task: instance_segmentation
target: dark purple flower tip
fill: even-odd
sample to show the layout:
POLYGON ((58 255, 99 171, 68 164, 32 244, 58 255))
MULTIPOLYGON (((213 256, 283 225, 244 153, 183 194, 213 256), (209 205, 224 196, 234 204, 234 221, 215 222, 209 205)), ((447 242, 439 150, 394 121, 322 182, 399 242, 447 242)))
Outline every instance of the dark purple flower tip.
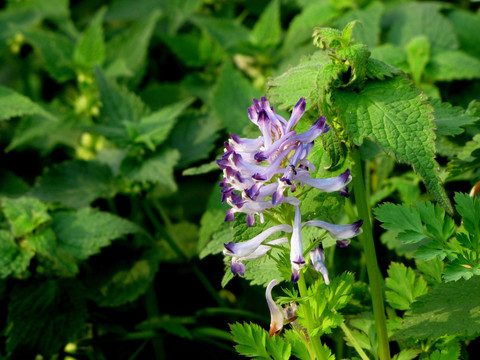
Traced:
POLYGON ((227 210, 226 215, 224 219, 225 222, 230 221, 234 221, 234 215, 232 209, 228 209, 230 210, 227 210))
POLYGON ((230 138, 237 143, 241 142, 240 141, 240 137, 236 134, 234 134, 230 133, 230 138))
POLYGON ((217 159, 216 162, 220 169, 223 170, 227 168, 229 163, 227 159, 223 159, 223 158, 221 159, 217 159))
POLYGON ((256 173, 251 177, 256 180, 263 181, 267 180, 266 176, 262 175, 258 173, 256 173))
POLYGON ((344 189, 339 192, 340 197, 341 196, 345 196, 347 199, 350 195, 349 192, 348 187, 345 187, 344 189))
POLYGON ((242 159, 242 156, 239 154, 235 152, 233 152, 232 160, 237 167, 240 163, 242 159))
POLYGON ((232 259, 231 264, 231 270, 235 277, 238 273, 240 276, 244 276, 246 268, 244 264, 240 262, 234 262, 232 259))
POLYGON ((340 180, 344 182, 345 184, 348 180, 350 175, 350 169, 348 169, 343 173, 339 176, 340 180))
POLYGON ((353 227, 354 232, 357 232, 363 224, 363 220, 361 219, 356 222, 352 224, 352 229, 353 227))
POLYGON ((350 244, 350 240, 348 239, 346 240, 337 240, 336 243, 336 247, 341 249, 344 248, 345 248, 350 244))
POLYGON ((247 226, 250 227, 254 225, 255 221, 255 219, 254 214, 247 214, 246 219, 247 226))
POLYGON ((234 250, 235 244, 234 242, 230 242, 226 244, 225 243, 223 244, 226 250, 230 251, 229 252, 234 254, 235 253, 234 250))
POLYGON ((300 277, 300 276, 299 272, 292 272, 291 277, 291 282, 293 283, 297 283, 300 277))
POLYGON ((297 259, 292 261, 294 263, 300 265, 305 264, 305 261, 303 257, 298 257, 297 259))
POLYGON ((305 111, 306 105, 306 99, 303 97, 301 97, 298 101, 294 107, 298 107, 301 112, 303 113, 305 111))
POLYGON ((290 187, 292 184, 291 180, 285 177, 281 177, 283 178, 280 178, 280 182, 281 181, 289 185, 290 187))
POLYGON ((267 158, 264 154, 263 152, 259 152, 254 155, 254 159, 259 162, 266 160, 267 158))
POLYGON ((261 109, 261 105, 260 101, 255 98, 251 101, 253 101, 253 106, 254 104, 255 109, 257 112, 261 111, 262 107, 261 109))
POLYGON ((251 187, 247 189, 244 191, 247 197, 248 196, 251 200, 255 201, 259 194, 261 185, 260 183, 256 183, 251 187))

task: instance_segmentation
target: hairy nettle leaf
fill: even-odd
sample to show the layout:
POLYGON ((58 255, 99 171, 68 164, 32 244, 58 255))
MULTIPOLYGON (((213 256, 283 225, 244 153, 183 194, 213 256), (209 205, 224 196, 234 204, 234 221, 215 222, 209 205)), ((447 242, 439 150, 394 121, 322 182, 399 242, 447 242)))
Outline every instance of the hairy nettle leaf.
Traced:
POLYGON ((338 113, 350 135, 351 140, 357 145, 361 145, 366 137, 380 145, 384 151, 394 156, 398 161, 409 164, 421 175, 428 189, 448 211, 452 212, 450 202, 442 186, 438 171, 438 165, 434 157, 435 149, 434 138, 433 109, 426 101, 426 96, 411 86, 411 83, 401 76, 383 81, 373 81, 366 84, 363 90, 359 92, 338 89, 334 91, 333 97, 338 113))

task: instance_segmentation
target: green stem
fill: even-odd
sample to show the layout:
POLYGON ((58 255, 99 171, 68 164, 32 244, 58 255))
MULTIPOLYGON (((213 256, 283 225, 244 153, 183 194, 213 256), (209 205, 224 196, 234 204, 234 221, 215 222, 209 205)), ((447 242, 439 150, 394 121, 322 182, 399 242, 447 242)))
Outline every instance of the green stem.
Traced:
POLYGON ((369 360, 369 358, 360 346, 344 322, 343 321, 340 325, 341 328, 347 338, 353 346, 357 352, 363 360, 369 360))
MULTIPOLYGON (((311 331, 315 328, 312 310, 310 306, 309 300, 306 300, 304 304, 305 305, 304 310, 305 318, 307 329, 315 358, 319 360, 328 360, 327 355, 322 344, 319 336, 310 336, 311 331)), ((297 284, 299 289, 300 294, 302 298, 306 298, 308 295, 305 279, 303 274, 301 274, 297 284)))
POLYGON ((367 271, 371 290, 373 310, 379 345, 378 353, 380 360, 390 360, 390 354, 388 338, 386 327, 386 321, 382 290, 381 285, 381 278, 376 255, 372 228, 370 206, 366 195, 366 191, 364 182, 360 154, 357 149, 352 149, 350 153, 353 160, 353 181, 355 201, 358 213, 360 217, 364 222, 362 227, 363 233, 360 237, 366 259, 367 271))

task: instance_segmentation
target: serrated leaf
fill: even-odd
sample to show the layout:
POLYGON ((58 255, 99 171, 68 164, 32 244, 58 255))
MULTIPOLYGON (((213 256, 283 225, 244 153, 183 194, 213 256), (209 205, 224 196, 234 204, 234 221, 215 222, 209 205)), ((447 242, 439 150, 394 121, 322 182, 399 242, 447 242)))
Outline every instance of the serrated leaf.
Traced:
POLYGON ((0 253, 2 254, 0 258, 0 278, 4 279, 11 275, 18 276, 27 269, 31 259, 34 255, 34 252, 27 248, 19 246, 16 242, 13 234, 8 231, 0 229, 0 253))
POLYGON ((180 156, 177 150, 165 148, 161 151, 153 155, 151 155, 143 159, 127 158, 121 163, 121 171, 128 180, 155 182, 161 184, 170 191, 176 191, 177 187, 173 172, 180 156))
POLYGON ((400 263, 391 263, 388 270, 388 277, 386 280, 386 287, 391 290, 385 292, 385 295, 388 302, 394 309, 403 310, 409 310, 413 301, 418 297, 427 293, 427 285, 422 276, 416 276, 413 270, 400 263))
MULTIPOLYGON (((200 114, 197 112, 190 112, 181 116, 171 133, 168 140, 168 145, 176 149, 180 152, 179 168, 183 168, 201 160, 208 159, 210 154, 215 150, 220 130, 222 126, 216 117, 209 116, 205 114, 200 114)), ((218 169, 218 166, 214 167, 212 163, 209 171, 218 169)))
POLYGON ((69 38, 57 32, 46 31, 37 29, 38 30, 25 32, 24 35, 27 41, 33 45, 40 53, 44 60, 44 67, 52 78, 61 83, 75 78, 76 76, 74 69, 73 58, 74 45, 69 38))
POLYGON ((407 59, 410 66, 410 70, 412 74, 413 79, 416 84, 420 84, 421 78, 428 62, 430 57, 430 43, 427 37, 422 35, 412 38, 406 46, 407 54, 407 59))
POLYGON ((452 282, 440 284, 434 288, 428 293, 416 299, 410 310, 406 315, 400 326, 400 331, 395 334, 392 338, 397 340, 410 338, 419 339, 438 338, 446 335, 476 337, 480 332, 480 301, 477 296, 471 296, 480 292, 480 277, 476 276, 469 280, 460 280, 456 282, 452 282))
POLYGON ((307 99, 306 110, 315 105, 319 97, 317 86, 322 86, 322 95, 328 91, 329 84, 325 80, 332 81, 336 79, 342 68, 331 63, 331 59, 324 52, 317 52, 310 57, 302 59, 299 65, 290 69, 280 76, 272 79, 269 83, 268 94, 269 100, 275 103, 279 103, 281 109, 291 109, 298 101, 302 97, 307 99))
POLYGON ((217 58, 221 53, 219 46, 206 34, 202 33, 201 35, 193 34, 180 34, 172 35, 162 34, 162 39, 175 55, 179 59, 189 67, 203 67, 207 62, 217 58))
POLYGON ((102 7, 96 14, 89 25, 84 31, 79 38, 74 49, 73 58, 76 64, 85 68, 93 68, 94 65, 102 65, 105 58, 105 47, 102 23, 104 15, 106 11, 106 7, 102 7))
POLYGON ((112 214, 108 212, 103 212, 89 208, 85 208, 76 212, 60 212, 53 215, 52 227, 57 238, 58 247, 63 251, 70 253, 78 260, 83 260, 100 251, 102 247, 108 246, 112 241, 126 235, 143 233, 143 230, 135 224, 125 219, 112 214))
POLYGON ((264 10, 258 19, 253 28, 251 34, 253 44, 258 46, 264 48, 275 45, 279 42, 281 36, 280 9, 279 0, 272 0, 264 10))
POLYGON ((376 1, 371 3, 367 7, 360 9, 352 9, 337 21, 337 27, 342 28, 349 22, 355 20, 359 20, 359 25, 353 28, 353 39, 361 42, 370 47, 374 47, 378 43, 380 34, 380 22, 384 6, 381 2, 376 1))
POLYGON ((298 14, 290 21, 283 45, 283 52, 290 52, 298 47, 298 45, 307 41, 311 42, 312 29, 316 26, 325 26, 330 20, 339 16, 340 12, 329 2, 311 2, 302 8, 302 12, 298 14))
POLYGON ((274 360, 289 360, 291 356, 291 345, 287 342, 280 336, 267 337, 266 342, 267 350, 271 355, 274 360))
POLYGON ((472 34, 480 34, 480 19, 478 15, 472 12, 457 8, 453 8, 448 12, 447 17, 454 26, 456 35, 460 44, 460 48, 467 53, 480 59, 480 39, 476 36, 472 36, 472 34))
POLYGON ((456 360, 461 359, 460 347, 458 343, 453 343, 455 344, 450 344, 444 348, 433 351, 428 359, 429 360, 456 360))
POLYGON ((399 353, 392 357, 392 360, 412 360, 416 358, 419 354, 421 351, 422 350, 412 349, 404 349, 399 352, 399 353))
POLYGON ((39 354, 49 358, 55 354, 70 341, 74 340, 76 335, 82 330, 88 314, 82 285, 74 280, 63 281, 45 280, 41 282, 31 282, 24 284, 16 284, 11 293, 8 308, 7 351, 10 358, 33 358, 39 354))
POLYGON ((160 260, 156 249, 147 251, 139 258, 125 264, 114 264, 106 268, 99 269, 103 271, 92 275, 89 287, 94 289, 92 297, 97 304, 102 307, 117 307, 133 301, 146 292, 156 275, 158 270, 160 260))
POLYGON ((132 123, 130 130, 134 130, 136 134, 133 140, 136 143, 144 143, 154 152, 155 148, 166 140, 175 123, 176 118, 193 102, 193 98, 189 98, 165 107, 147 116, 142 118, 138 124, 132 123))
POLYGON ((119 58, 132 73, 135 81, 140 81, 142 75, 146 64, 145 59, 152 34, 156 23, 160 15, 159 9, 154 9, 147 18, 141 20, 133 24, 130 28, 126 28, 123 32, 117 35, 106 44, 106 64, 114 64, 119 58))
POLYGON ((405 205, 398 205, 391 203, 384 203, 374 210, 375 215, 378 220, 383 223, 381 226, 386 229, 400 232, 403 231, 410 230, 419 233, 423 233, 424 230, 419 213, 415 208, 405 205))
POLYGON ((78 160, 60 163, 56 165, 51 169, 45 172, 42 177, 37 180, 29 195, 46 202, 60 202, 68 206, 75 208, 81 208, 87 206, 95 200, 101 197, 106 197, 113 196, 118 190, 116 181, 109 166, 95 161, 83 161, 78 160))
POLYGON ((22 197, 17 199, 4 199, 2 202, 3 211, 10 224, 13 235, 17 237, 25 236, 51 220, 51 218, 47 211, 47 206, 35 198, 22 197))
POLYGON ((248 42, 250 34, 249 30, 232 19, 224 18, 216 18, 212 16, 205 16, 197 15, 191 17, 190 20, 195 24, 206 31, 208 33, 225 49, 229 49, 242 42, 248 42))
POLYGON ((124 129, 120 124, 125 121, 130 121, 134 122, 139 121, 142 117, 146 115, 146 111, 145 106, 141 100, 134 94, 124 88, 120 88, 115 82, 107 78, 102 70, 98 67, 95 67, 95 73, 97 82, 100 93, 100 98, 102 103, 101 114, 104 122, 110 125, 121 126, 120 129, 124 129))
POLYGON ((370 57, 367 63, 366 76, 371 79, 378 79, 383 80, 387 77, 392 77, 401 73, 401 70, 400 70, 381 60, 370 57))
POLYGON ((309 359, 311 356, 309 350, 306 345, 304 341, 300 338, 296 332, 292 330, 286 330, 284 333, 284 337, 288 342, 291 346, 291 352, 292 356, 294 356, 299 359, 309 359))
POLYGON ((470 279, 475 275, 480 275, 480 265, 478 264, 473 266, 469 264, 471 262, 467 262, 463 259, 455 259, 450 263, 445 266, 445 270, 443 276, 443 277, 446 282, 451 281, 457 281, 462 278, 466 280, 470 279))
POLYGON ((40 106, 21 94, 13 90, 3 86, 0 86, 0 120, 7 120, 13 117, 38 114, 51 119, 55 117, 46 111, 40 106))
POLYGON ((433 53, 430 61, 425 68, 425 75, 436 81, 447 81, 467 79, 468 80, 480 78, 480 60, 461 51, 443 51, 441 52, 433 53))
POLYGON ((270 359, 270 356, 266 349, 266 343, 268 335, 267 331, 263 329, 258 325, 253 323, 245 324, 236 323, 230 326, 234 342, 238 344, 235 348, 239 354, 252 358, 259 357, 270 359))
POLYGON ((252 84, 243 77, 240 72, 233 67, 229 62, 225 62, 216 84, 215 88, 212 95, 212 109, 214 114, 223 124, 228 132, 236 134, 241 134, 243 130, 250 122, 247 113, 248 107, 251 106, 253 98, 258 98, 260 95, 259 91, 254 88, 252 84))
POLYGON ((456 210, 459 212, 463 219, 463 224, 465 228, 476 240, 476 242, 480 241, 480 201, 478 196, 471 197, 466 194, 460 193, 455 193, 456 210))
POLYGON ((419 3, 417 2, 404 4, 396 8, 388 15, 393 22, 388 35, 388 42, 392 43, 396 45, 405 46, 414 37, 423 35, 427 37, 431 45, 432 52, 439 50, 455 50, 458 46, 458 42, 456 38, 454 29, 451 23, 439 12, 440 4, 434 3, 419 3))
POLYGON ((28 183, 24 181, 21 177, 16 176, 13 172, 6 170, 1 169, 0 172, 0 197, 18 197, 23 195, 28 192, 30 187, 28 183))
POLYGON ((369 82, 360 93, 350 91, 336 90, 333 95, 335 105, 338 109, 338 114, 341 118, 353 142, 358 145, 362 144, 366 137, 378 143, 384 151, 394 156, 398 161, 409 164, 422 176, 428 190, 436 197, 437 201, 451 213, 452 209, 448 198, 442 186, 438 171, 438 165, 434 159, 435 147, 434 140, 435 138, 431 105, 427 104, 425 95, 421 93, 402 77, 398 77, 380 82, 376 81, 369 82))
POLYGON ((458 106, 453 106, 446 102, 442 102, 438 99, 431 99, 430 102, 434 109, 435 123, 437 128, 436 133, 439 135, 457 135, 464 132, 462 126, 471 124, 477 121, 480 118, 469 114, 462 108, 458 106))

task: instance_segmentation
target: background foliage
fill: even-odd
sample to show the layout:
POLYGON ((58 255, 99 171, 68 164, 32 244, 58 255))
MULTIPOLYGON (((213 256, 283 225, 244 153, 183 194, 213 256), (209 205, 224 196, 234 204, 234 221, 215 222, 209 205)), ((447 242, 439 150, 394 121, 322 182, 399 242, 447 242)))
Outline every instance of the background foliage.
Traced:
MULTIPOLYGON (((480 50, 478 2, 454 2, 293 0, 251 1, 202 0, 72 1, 11 0, 0 3, 0 282, 2 358, 30 359, 38 355, 80 359, 184 358, 194 353, 223 359, 236 358, 230 329, 234 333, 238 351, 244 355, 276 358, 303 357, 305 350, 288 329, 284 336, 290 343, 267 337, 263 330, 269 322, 263 287, 274 273, 289 279, 289 270, 278 269, 271 259, 247 265, 246 279, 232 278, 219 255, 225 242, 251 238, 261 228, 247 229, 240 219, 233 227, 223 222, 225 211, 217 186, 220 173, 215 163, 228 133, 251 134, 246 111, 253 98, 265 95, 281 108, 288 109, 304 96, 311 111, 304 117, 314 120, 321 111, 338 131, 342 120, 365 161, 372 208, 378 221, 375 230, 381 270, 384 276, 389 324, 399 359, 466 359, 478 344, 478 301, 469 295, 478 291, 480 224, 480 201, 465 195, 480 178, 480 50), (330 57, 312 44, 314 26, 343 28, 354 19, 360 22, 349 29, 352 41, 338 50, 333 43, 323 44, 330 57), (389 107, 389 99, 400 99, 419 111, 417 118, 407 119, 410 127, 396 129, 402 109, 389 107), (385 101, 376 123, 358 128, 370 110, 369 103, 385 101), (389 130, 381 138, 372 130, 385 123, 389 130), (256 348, 247 340, 252 333, 263 341, 256 348), (251 320, 261 325, 246 326, 251 320)), ((349 270, 335 281, 348 281, 349 304, 330 301, 332 309, 342 309, 343 317, 324 313, 331 321, 327 343, 339 359, 358 356, 336 327, 344 320, 352 330, 353 337, 373 359, 376 355, 364 262, 357 242, 340 253, 327 248, 327 266, 332 275, 349 270)), ((337 197, 306 195, 307 210, 327 220, 352 216, 354 205, 337 197)), ((336 174, 347 160, 341 131, 331 132, 324 142, 330 151, 313 153, 319 170, 336 174)))

